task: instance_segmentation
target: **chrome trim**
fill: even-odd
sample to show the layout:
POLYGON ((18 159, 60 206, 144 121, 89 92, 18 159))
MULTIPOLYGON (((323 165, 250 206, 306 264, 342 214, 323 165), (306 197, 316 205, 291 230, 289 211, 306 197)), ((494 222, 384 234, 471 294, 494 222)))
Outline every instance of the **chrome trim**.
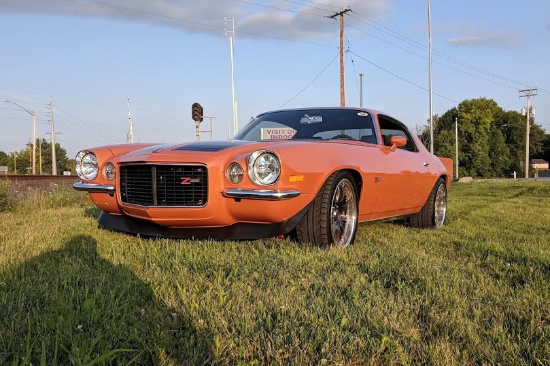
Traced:
POLYGON ((116 189, 117 188, 113 185, 107 185, 88 183, 81 182, 77 182, 73 184, 73 188, 79 191, 84 191, 92 193, 114 193, 116 189))
POLYGON ((288 199, 296 197, 300 195, 300 191, 296 190, 283 191, 273 190, 254 190, 232 189, 227 189, 222 192, 223 196, 228 198, 243 199, 273 200, 281 200, 288 199))
POLYGON ((279 179, 280 179, 282 167, 282 163, 280 157, 274 152, 270 150, 260 149, 254 151, 249 155, 247 160, 248 172, 248 177, 255 185, 267 187, 276 184, 279 179), (254 168, 254 164, 260 155, 264 154, 268 154, 273 156, 277 161, 279 166, 279 170, 277 178, 271 183, 265 184, 260 182, 256 175, 256 171, 254 168))

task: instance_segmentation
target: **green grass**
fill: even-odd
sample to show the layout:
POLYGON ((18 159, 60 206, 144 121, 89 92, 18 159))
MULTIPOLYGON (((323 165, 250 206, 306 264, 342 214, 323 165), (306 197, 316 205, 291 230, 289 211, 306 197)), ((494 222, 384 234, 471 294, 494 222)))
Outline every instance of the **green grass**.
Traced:
MULTIPOLYGON (((0 213, 0 364, 27 365, 179 364, 262 365, 385 365, 389 364, 430 365, 550 365, 550 183, 524 182, 456 184, 451 188, 447 226, 439 230, 418 230, 387 222, 361 225, 355 244, 347 249, 321 249, 276 239, 240 242, 149 240, 99 229, 96 222, 98 212, 85 195, 63 186, 28 194, 0 213)), ((8 193, 22 188, 9 186, 8 193)))

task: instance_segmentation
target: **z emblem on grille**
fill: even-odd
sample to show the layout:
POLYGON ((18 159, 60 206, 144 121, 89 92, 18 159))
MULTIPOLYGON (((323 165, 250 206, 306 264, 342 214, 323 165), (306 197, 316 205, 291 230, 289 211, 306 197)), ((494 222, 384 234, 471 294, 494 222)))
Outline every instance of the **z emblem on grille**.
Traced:
POLYGON ((185 177, 181 177, 181 185, 188 185, 192 183, 200 183, 200 178, 194 178, 185 177))

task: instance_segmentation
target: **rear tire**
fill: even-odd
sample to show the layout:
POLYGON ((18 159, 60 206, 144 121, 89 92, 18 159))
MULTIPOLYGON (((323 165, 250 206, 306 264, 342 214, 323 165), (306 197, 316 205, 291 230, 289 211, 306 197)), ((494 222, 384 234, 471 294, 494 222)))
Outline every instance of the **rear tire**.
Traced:
POLYGON ((444 179, 443 178, 439 178, 434 187, 421 211, 409 217, 409 225, 412 227, 425 229, 441 227, 445 224, 447 205, 447 191, 444 179))
POLYGON ((317 195, 312 205, 296 227, 296 237, 299 242, 308 243, 319 246, 347 246, 353 243, 356 235, 358 219, 358 203, 357 186, 351 174, 345 171, 341 171, 333 174, 329 177, 317 195))

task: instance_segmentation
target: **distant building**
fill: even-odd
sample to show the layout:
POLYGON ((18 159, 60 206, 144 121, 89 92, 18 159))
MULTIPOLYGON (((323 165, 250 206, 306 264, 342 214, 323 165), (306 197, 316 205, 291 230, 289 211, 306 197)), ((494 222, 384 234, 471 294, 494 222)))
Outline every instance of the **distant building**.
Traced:
POLYGON ((535 178, 538 178, 540 170, 541 171, 547 171, 549 168, 549 162, 546 161, 542 159, 532 159, 531 162, 531 166, 535 171, 535 178))

